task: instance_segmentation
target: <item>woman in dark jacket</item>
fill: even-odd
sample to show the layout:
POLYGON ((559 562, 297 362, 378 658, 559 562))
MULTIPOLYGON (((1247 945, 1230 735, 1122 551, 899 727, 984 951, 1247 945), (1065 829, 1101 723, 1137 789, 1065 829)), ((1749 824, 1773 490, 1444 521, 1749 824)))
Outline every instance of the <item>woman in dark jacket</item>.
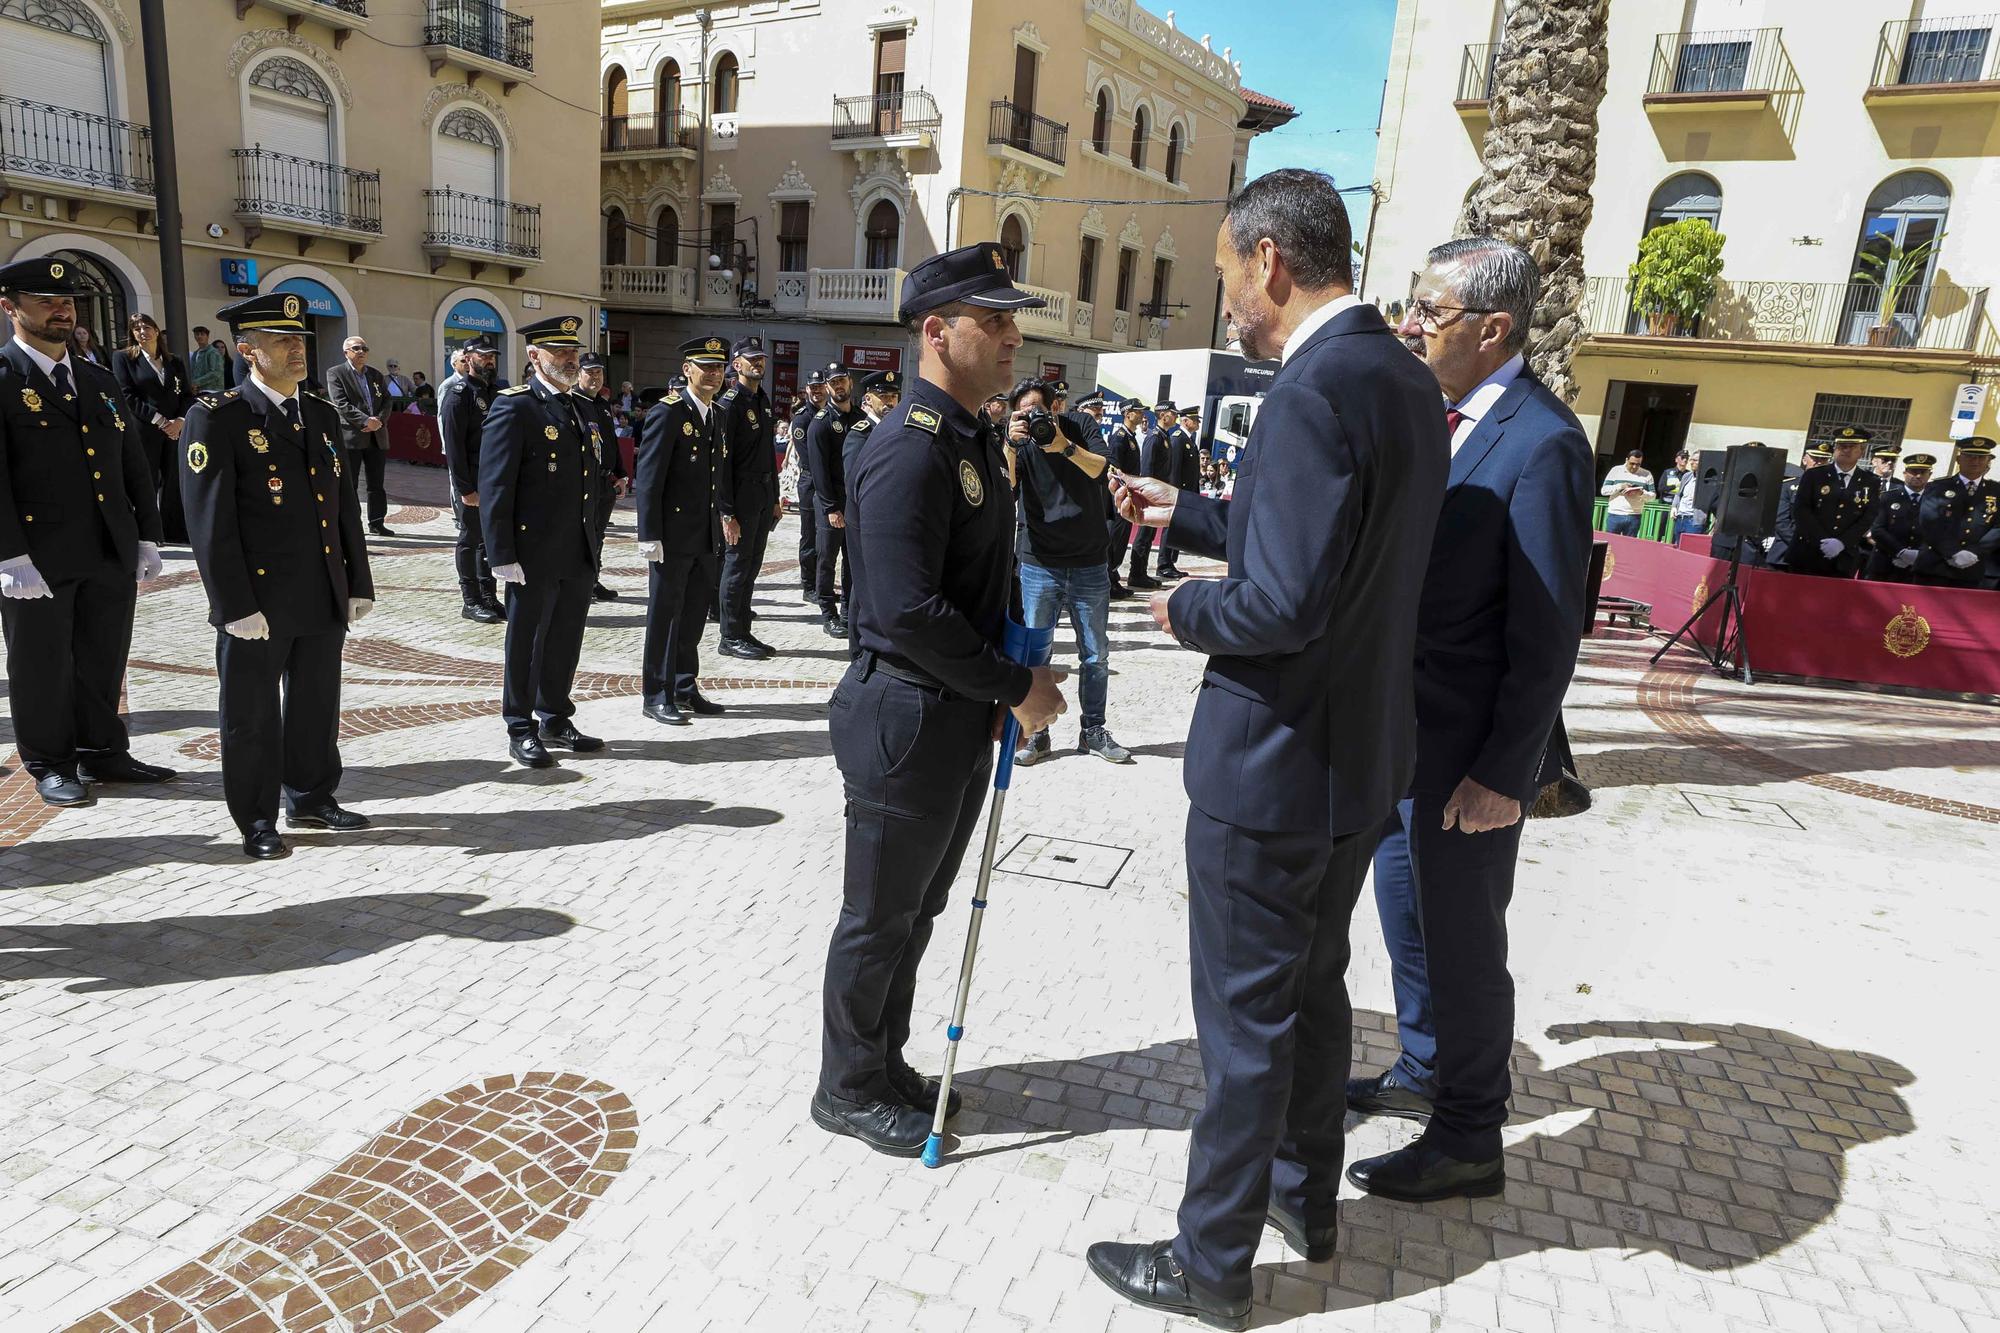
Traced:
POLYGON ((130 321, 131 344, 112 358, 112 370, 139 428, 159 498, 159 508, 166 542, 187 543, 188 537, 179 489, 178 446, 185 413, 195 398, 185 363, 170 351, 158 325, 148 314, 134 314, 130 321))

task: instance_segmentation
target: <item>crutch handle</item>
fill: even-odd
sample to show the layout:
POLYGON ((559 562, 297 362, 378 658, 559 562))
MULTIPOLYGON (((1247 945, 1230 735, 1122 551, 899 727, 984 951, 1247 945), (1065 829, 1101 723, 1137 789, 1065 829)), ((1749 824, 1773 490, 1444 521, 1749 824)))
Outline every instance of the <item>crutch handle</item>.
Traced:
MULTIPOLYGON (((1032 668, 1047 665, 1052 653, 1055 627, 1031 628, 1009 619, 1003 633, 1002 649, 1011 660, 1032 668)), ((1013 757, 1021 736, 1020 720, 1008 709, 1001 734, 999 759, 994 771, 994 789, 1002 791, 1009 789, 1014 764, 1013 757)))

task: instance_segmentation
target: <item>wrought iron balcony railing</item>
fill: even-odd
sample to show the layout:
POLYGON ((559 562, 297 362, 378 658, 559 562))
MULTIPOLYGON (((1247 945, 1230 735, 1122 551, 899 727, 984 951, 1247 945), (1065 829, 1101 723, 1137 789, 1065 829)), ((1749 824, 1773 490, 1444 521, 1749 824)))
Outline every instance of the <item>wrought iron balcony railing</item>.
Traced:
POLYGON ((451 47, 526 71, 533 71, 533 18, 512 13, 492 0, 428 0, 425 45, 451 47))
POLYGON ((426 250, 463 250, 505 257, 540 260, 540 207, 480 196, 448 188, 424 190, 428 224, 422 241, 426 250))
POLYGON ((1496 61, 1499 48, 1496 43, 1466 45, 1462 56, 1456 100, 1461 103, 1483 103, 1491 99, 1496 61))
POLYGON ((92 113, 0 95, 0 171, 44 177, 57 182, 134 195, 152 195, 154 188, 151 129, 145 126, 92 113))
POLYGON ((1715 297, 1692 327, 1633 312, 1627 277, 1589 278, 1582 312, 1591 334, 1677 336, 1707 342, 1897 348, 1936 351, 1981 352, 1993 340, 1985 312, 1988 289, 1941 282, 1903 288, 1884 319, 1882 287, 1872 282, 1821 283, 1780 280, 1722 280, 1715 297))
POLYGON ((907 89, 893 93, 835 98, 830 135, 834 141, 880 138, 908 134, 932 133, 941 128, 941 114, 933 95, 922 89, 907 89))
POLYGON ((1068 125, 1048 119, 1005 100, 992 102, 988 144, 1007 146, 1059 165, 1066 165, 1068 125))
POLYGON ((1883 24, 1871 86, 1880 87, 2000 82, 2000 14, 1973 16, 1941 16, 1883 24))
POLYGON ((236 211, 239 216, 307 223, 333 229, 381 235, 380 174, 265 150, 260 147, 231 150, 236 165, 237 187, 236 211))
POLYGON ((1788 92, 1796 89, 1796 75, 1783 44, 1779 27, 1749 30, 1662 33, 1657 38, 1647 90, 1648 97, 1693 98, 1705 94, 1717 95, 1788 92))
POLYGON ((602 118, 602 151, 608 153, 653 151, 677 149, 698 150, 700 122, 696 114, 680 108, 658 115, 650 114, 607 115, 602 118))

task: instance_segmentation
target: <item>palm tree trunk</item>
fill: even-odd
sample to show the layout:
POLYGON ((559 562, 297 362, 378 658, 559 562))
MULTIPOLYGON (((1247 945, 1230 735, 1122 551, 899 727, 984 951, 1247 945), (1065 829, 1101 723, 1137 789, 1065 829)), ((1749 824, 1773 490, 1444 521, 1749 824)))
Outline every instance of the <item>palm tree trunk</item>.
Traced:
POLYGON ((1458 235, 1491 234, 1527 248, 1541 267, 1543 285, 1531 332, 1529 363, 1535 374, 1568 403, 1577 393, 1570 362, 1585 330, 1578 311, 1584 291, 1583 240, 1590 220, 1597 151, 1597 110, 1605 91, 1608 60, 1606 33, 1610 0, 1516 0, 1506 17, 1490 94, 1491 125, 1483 145, 1484 171, 1459 222, 1458 235))

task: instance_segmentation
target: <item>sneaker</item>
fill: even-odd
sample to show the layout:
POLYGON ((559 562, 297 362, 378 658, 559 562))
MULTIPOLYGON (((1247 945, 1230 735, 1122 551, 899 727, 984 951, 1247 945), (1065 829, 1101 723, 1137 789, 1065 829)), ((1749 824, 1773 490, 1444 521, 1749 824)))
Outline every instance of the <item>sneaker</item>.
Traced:
POLYGON ((1078 747, 1080 752, 1094 754, 1107 761, 1118 764, 1128 764, 1133 762, 1130 752, 1115 741, 1104 726, 1084 728, 1081 733, 1078 747))
POLYGON ((1015 752, 1014 761, 1016 765, 1030 766, 1052 755, 1052 745, 1048 731, 1044 730, 1027 739, 1021 743, 1015 752))

